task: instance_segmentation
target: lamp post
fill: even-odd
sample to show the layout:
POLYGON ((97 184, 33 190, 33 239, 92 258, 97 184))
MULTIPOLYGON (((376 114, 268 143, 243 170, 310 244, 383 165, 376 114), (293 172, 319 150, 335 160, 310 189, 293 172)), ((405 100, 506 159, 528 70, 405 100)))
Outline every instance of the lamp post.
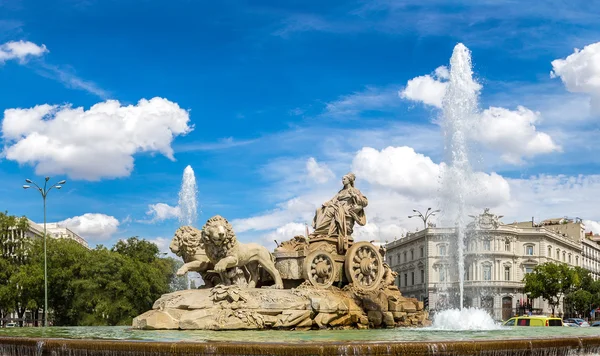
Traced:
MULTIPOLYGON (((35 186, 41 194, 43 199, 44 219, 43 223, 44 235, 44 300, 44 317, 43 326, 46 327, 48 326, 47 322, 48 314, 48 289, 47 266, 47 240, 46 217, 46 197, 50 190, 54 188, 61 189, 62 185, 66 183, 66 180, 62 180, 56 183, 49 187, 47 186, 50 179, 50 177, 45 177, 45 180, 43 188, 38 185, 30 179, 26 179, 26 182, 35 186)), ((31 187, 30 185, 23 185, 23 189, 27 189, 31 187)))
POLYGON ((421 218, 424 224, 424 227, 426 230, 427 226, 427 220, 432 216, 436 216, 434 215, 442 210, 432 210, 432 208, 428 208, 425 214, 423 215, 420 211, 413 209, 413 210, 416 214, 408 216, 408 218, 418 217, 421 218))

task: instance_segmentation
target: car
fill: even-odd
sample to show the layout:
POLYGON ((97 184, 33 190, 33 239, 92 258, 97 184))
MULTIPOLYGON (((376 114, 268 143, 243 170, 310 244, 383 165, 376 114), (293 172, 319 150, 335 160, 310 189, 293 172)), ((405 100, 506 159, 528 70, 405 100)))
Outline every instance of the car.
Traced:
POLYGON ((600 327, 600 321, 597 321, 595 322, 590 326, 593 327, 600 327))
POLYGON ((564 322, 563 321, 563 325, 566 327, 580 327, 580 325, 576 323, 564 322))
POLYGON ((562 319, 555 317, 551 317, 539 315, 533 316, 516 316, 507 320, 507 321, 502 324, 504 326, 563 326, 563 322, 562 319))
POLYGON ((590 325, 584 319, 578 318, 568 318, 564 320, 564 322, 569 323, 575 323, 579 325, 581 327, 589 327, 590 325))
POLYGON ((13 322, 10 322, 4 325, 6 326, 4 327, 9 328, 15 327, 19 326, 17 324, 13 322))

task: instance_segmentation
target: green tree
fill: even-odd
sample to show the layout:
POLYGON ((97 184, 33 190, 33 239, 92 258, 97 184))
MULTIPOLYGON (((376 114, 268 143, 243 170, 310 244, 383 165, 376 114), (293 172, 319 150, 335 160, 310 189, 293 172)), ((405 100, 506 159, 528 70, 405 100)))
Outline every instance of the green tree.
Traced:
POLYGON ((119 240, 111 250, 113 251, 129 257, 134 260, 139 261, 145 263, 152 263, 158 258, 159 250, 156 244, 143 239, 139 239, 136 235, 135 237, 131 237, 126 240, 119 240))
POLYGON ((548 262, 535 267, 532 273, 526 274, 524 280, 525 286, 523 290, 533 298, 541 297, 549 303, 552 309, 552 314, 555 314, 555 309, 559 304, 562 297, 570 292, 575 287, 579 285, 578 277, 574 270, 570 268, 565 264, 558 264, 548 262))
POLYGON ((581 315, 586 315, 590 308, 593 296, 588 290, 579 289, 568 294, 565 298, 565 303, 571 305, 575 311, 581 315))

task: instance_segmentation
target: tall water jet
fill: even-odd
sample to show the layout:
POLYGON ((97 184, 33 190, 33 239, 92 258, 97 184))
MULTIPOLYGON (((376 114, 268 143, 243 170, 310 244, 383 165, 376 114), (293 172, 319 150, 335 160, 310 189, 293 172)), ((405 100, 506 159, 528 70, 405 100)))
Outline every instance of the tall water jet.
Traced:
POLYGON ((481 86, 473 80, 473 76, 470 50, 460 42, 455 46, 450 62, 449 80, 443 102, 443 113, 441 124, 445 140, 444 148, 446 165, 443 173, 442 190, 443 199, 442 204, 445 219, 453 223, 456 228, 456 252, 459 287, 459 298, 460 309, 463 309, 465 266, 464 258, 465 242, 465 209, 467 202, 467 196, 473 185, 473 174, 469 158, 469 141, 473 136, 473 132, 478 116, 477 104, 479 91, 481 86))
POLYGON ((178 205, 180 210, 179 221, 181 226, 186 225, 195 226, 197 219, 198 201, 197 197, 198 191, 194 172, 191 166, 189 164, 184 170, 181 187, 179 194, 179 200, 178 205))

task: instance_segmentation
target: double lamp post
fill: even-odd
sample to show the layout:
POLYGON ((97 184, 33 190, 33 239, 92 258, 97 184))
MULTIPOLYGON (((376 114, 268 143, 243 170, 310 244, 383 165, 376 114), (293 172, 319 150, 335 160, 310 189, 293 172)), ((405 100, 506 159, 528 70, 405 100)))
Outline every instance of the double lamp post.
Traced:
POLYGON ((44 235, 44 302, 44 317, 43 326, 46 327, 48 326, 47 322, 48 314, 48 289, 47 266, 47 241, 46 218, 46 199, 47 195, 52 188, 61 189, 62 185, 66 183, 66 180, 62 180, 48 187, 48 182, 50 179, 50 177, 45 177, 45 181, 43 187, 41 187, 30 179, 26 179, 27 184, 22 186, 24 189, 28 189, 32 187, 28 184, 33 184, 41 194, 43 199, 44 219, 43 223, 44 235))

